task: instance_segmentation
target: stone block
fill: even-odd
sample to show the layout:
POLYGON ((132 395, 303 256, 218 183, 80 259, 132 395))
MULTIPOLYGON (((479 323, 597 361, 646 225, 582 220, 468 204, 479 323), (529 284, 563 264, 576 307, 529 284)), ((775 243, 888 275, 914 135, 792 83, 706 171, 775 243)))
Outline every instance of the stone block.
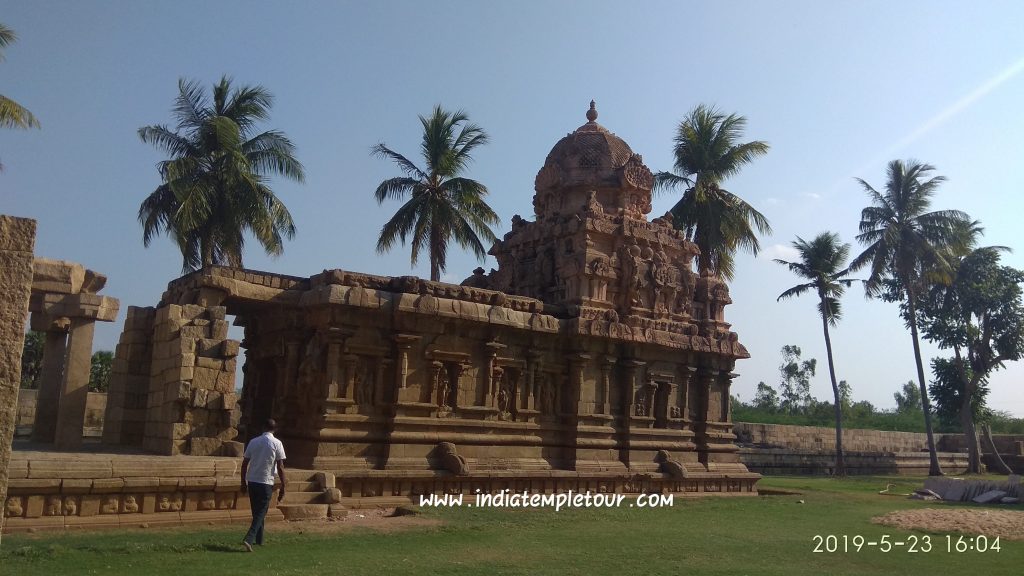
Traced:
POLYGON ((229 325, 227 321, 223 320, 214 320, 210 328, 210 337, 216 339, 226 339, 227 337, 229 325))
POLYGON ((236 340, 223 340, 221 354, 224 358, 232 358, 238 356, 240 352, 240 342, 236 340))
POLYGON ((82 495, 79 504, 79 516, 83 517, 94 516, 99 514, 101 500, 101 496, 97 495, 82 495))
POLYGON ((76 294, 80 292, 85 278, 85 268, 80 264, 72 262, 42 258, 34 258, 33 267, 32 290, 40 292, 50 292, 64 294, 76 294))
MULTIPOLYGON (((199 359, 200 365, 192 369, 193 373, 192 383, 194 387, 204 390, 216 390, 220 371, 216 369, 204 366, 202 361, 208 359, 200 357, 199 359)), ((201 406, 205 406, 204 402, 201 406)))
POLYGON ((99 478, 92 481, 91 494, 114 494, 119 493, 124 489, 125 481, 121 478, 99 478))
POLYGON ((215 390, 222 393, 230 393, 235 391, 235 373, 232 371, 223 371, 218 373, 215 390))
POLYGON ((86 478, 80 479, 66 479, 61 482, 61 492, 65 494, 84 494, 90 492, 92 486, 93 480, 86 478))
POLYGON ((187 438, 191 434, 192 430, 192 426, 188 424, 182 423, 173 423, 172 426, 172 438, 177 440, 187 438))
POLYGON ((199 367, 211 369, 217 371, 225 370, 225 363, 223 360, 199 356, 196 360, 196 365, 199 367))
POLYGON ((213 456, 218 454, 222 445, 222 441, 216 438, 206 437, 196 437, 194 436, 189 439, 189 454, 192 456, 213 456))
POLYGON ((209 337, 209 330, 207 327, 190 325, 187 325, 180 328, 179 334, 182 339, 192 339, 197 340, 209 337))
POLYGON ((160 478, 153 476, 138 476, 136 477, 128 477, 124 478, 124 487, 126 491, 138 492, 149 491, 154 491, 160 488, 160 478))
POLYGON ((29 478, 81 478, 85 479, 110 478, 112 474, 110 460, 78 459, 73 456, 67 458, 59 459, 39 459, 31 460, 29 464, 29 478))
POLYGON ((220 455, 227 457, 242 457, 244 453, 244 446, 241 442, 231 441, 223 441, 220 455))
POLYGON ((25 507, 24 518, 37 518, 42 516, 45 505, 46 497, 39 495, 30 495, 25 498, 25 502, 24 509, 25 507))

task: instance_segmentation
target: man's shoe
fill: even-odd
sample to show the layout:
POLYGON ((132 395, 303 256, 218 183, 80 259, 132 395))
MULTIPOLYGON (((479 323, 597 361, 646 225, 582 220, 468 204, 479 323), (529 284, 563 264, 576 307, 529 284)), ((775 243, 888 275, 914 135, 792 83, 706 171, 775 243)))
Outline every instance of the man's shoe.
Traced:
POLYGON ((242 544, 245 548, 247 552, 252 552, 253 550, 252 545, 248 542, 244 540, 243 539, 242 544))

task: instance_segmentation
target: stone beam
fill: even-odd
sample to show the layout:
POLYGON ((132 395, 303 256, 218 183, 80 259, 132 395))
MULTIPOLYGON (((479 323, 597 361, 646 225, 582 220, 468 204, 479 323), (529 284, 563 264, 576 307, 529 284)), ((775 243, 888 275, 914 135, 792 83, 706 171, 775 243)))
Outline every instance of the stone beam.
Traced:
POLYGON ((112 322, 116 319, 119 308, 119 301, 115 298, 86 293, 72 294, 42 293, 33 293, 30 303, 30 311, 34 314, 41 314, 50 318, 58 318, 63 317, 89 319, 93 321, 99 321, 112 322))

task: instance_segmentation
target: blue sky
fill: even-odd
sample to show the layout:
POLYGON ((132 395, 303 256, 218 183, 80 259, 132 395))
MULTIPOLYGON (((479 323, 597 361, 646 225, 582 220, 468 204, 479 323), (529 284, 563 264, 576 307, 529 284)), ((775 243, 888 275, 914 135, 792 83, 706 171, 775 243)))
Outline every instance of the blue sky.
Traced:
MULTIPOLYGON (((913 157, 933 164, 949 179, 935 199, 935 209, 959 208, 984 223, 987 243, 1016 248, 1003 261, 1024 269, 1018 217, 1022 207, 1024 132, 1024 4, 1018 2, 870 1, 844 2, 474 2, 70 2, 5 0, 0 20, 20 35, 0 65, 0 92, 28 107, 41 121, 41 131, 0 131, 0 212, 39 219, 37 255, 76 261, 110 276, 105 292, 127 305, 153 305, 180 269, 180 256, 165 237, 144 249, 136 216, 140 201, 158 185, 158 151, 138 141, 138 127, 168 122, 179 76, 210 84, 226 73, 240 83, 265 85, 276 97, 271 123, 294 141, 307 171, 307 183, 276 182, 273 189, 292 211, 300 231, 279 259, 267 258, 253 242, 245 256, 246 267, 307 276, 328 268, 428 276, 426 262, 410 271, 407 249, 376 255, 376 233, 398 205, 376 206, 371 192, 396 169, 368 152, 378 141, 410 156, 418 153, 419 116, 436 104, 463 109, 490 133, 492 143, 480 149, 470 175, 487 185, 504 234, 514 213, 532 218, 533 180, 552 144, 582 124, 589 100, 596 99, 600 123, 626 140, 654 171, 670 168, 672 130, 687 111, 702 101, 748 117, 747 137, 770 142, 771 151, 726 185, 767 215, 774 230, 758 258, 741 253, 727 316, 754 357, 738 364, 735 392, 749 400, 759 380, 777 385, 780 346, 794 343, 822 364, 812 390, 819 399, 831 397, 819 324, 812 298, 776 303, 778 294, 798 281, 770 258, 790 258, 789 242, 830 230, 854 245, 860 211, 868 203, 855 175, 881 188, 887 160, 913 157)), ((844 300, 846 316, 833 334, 838 377, 851 383, 855 399, 891 408, 893 391, 915 376, 911 343, 894 306, 865 300, 857 287, 844 300)), ((1024 369, 1016 362, 993 378, 990 405, 1024 417, 1024 369)), ((447 280, 459 282, 478 264, 469 254, 451 251, 447 280)), ((97 349, 114 347, 121 321, 97 328, 97 349)), ((658 197, 651 217, 665 213, 674 199, 658 197)))

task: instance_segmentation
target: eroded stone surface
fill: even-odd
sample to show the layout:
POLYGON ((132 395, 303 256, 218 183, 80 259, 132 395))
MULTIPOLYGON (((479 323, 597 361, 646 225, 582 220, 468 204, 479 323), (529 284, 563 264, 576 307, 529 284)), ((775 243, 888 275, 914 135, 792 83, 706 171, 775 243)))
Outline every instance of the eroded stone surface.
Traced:
POLYGON ((28 308, 32 282, 33 255, 36 224, 34 220, 0 215, 0 319, 0 500, 3 504, 5 514, 23 509, 25 505, 20 498, 12 500, 7 499, 8 483, 8 471, 11 455, 11 445, 15 431, 21 372, 21 361, 28 308))

